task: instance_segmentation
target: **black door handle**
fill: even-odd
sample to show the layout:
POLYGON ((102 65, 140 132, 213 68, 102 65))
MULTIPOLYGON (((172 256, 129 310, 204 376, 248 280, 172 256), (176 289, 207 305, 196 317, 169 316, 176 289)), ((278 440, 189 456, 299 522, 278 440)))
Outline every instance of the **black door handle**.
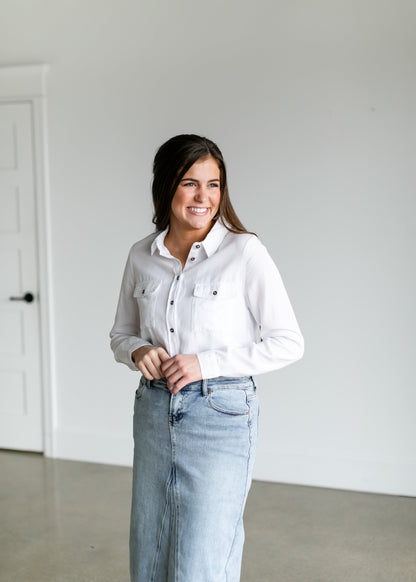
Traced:
POLYGON ((10 297, 9 299, 12 301, 24 301, 28 303, 30 303, 34 301, 34 296, 32 293, 28 292, 23 296, 21 297, 10 297))

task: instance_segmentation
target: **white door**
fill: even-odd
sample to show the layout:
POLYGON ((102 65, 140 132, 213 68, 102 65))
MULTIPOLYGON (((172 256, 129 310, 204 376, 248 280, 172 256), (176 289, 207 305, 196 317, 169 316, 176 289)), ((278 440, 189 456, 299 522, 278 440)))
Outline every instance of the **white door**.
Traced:
POLYGON ((31 103, 0 103, 0 448, 43 451, 42 426, 42 406, 40 341, 35 206, 34 146, 33 125, 31 103))

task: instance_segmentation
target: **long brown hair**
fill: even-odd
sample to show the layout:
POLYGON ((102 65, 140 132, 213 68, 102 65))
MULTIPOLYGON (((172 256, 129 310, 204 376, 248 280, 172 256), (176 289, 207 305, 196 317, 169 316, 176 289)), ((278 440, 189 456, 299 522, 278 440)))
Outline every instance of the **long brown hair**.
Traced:
POLYGON ((191 166, 199 160, 211 157, 217 162, 220 172, 220 188, 221 194, 219 207, 216 218, 220 220, 229 231, 236 233, 248 233, 238 217, 231 203, 228 191, 225 163, 221 151, 215 143, 207 138, 192 134, 183 134, 173 137, 160 146, 155 156, 153 166, 153 178, 152 191, 154 210, 153 222, 158 231, 162 231, 169 225, 172 199, 182 178, 191 166))

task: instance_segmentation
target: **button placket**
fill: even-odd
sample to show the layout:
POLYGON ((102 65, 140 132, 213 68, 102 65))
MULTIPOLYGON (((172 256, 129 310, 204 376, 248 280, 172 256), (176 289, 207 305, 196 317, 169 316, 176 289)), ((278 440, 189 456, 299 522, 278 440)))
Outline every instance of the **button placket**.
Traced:
POLYGON ((175 333, 176 323, 176 300, 181 279, 181 275, 176 272, 174 275, 171 285, 168 298, 168 302, 166 314, 166 324, 168 332, 168 339, 171 351, 176 351, 175 343, 175 339, 176 331, 175 333))
POLYGON ((188 262, 195 262, 198 258, 199 254, 199 250, 201 247, 201 245, 199 244, 194 244, 192 248, 193 253, 192 256, 188 256, 187 260, 187 264, 188 262))

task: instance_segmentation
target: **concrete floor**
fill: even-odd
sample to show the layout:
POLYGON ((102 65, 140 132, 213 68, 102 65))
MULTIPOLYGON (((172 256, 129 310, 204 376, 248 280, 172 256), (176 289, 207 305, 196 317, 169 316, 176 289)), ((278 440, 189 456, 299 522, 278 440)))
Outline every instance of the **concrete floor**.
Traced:
MULTIPOLYGON (((0 582, 128 582, 128 530, 131 476, 131 469, 111 466, 46 459, 39 455, 7 452, 0 452, 0 582)), ((246 540, 241 582, 416 582, 416 499, 259 482, 254 482, 247 502, 245 522, 246 540)))

